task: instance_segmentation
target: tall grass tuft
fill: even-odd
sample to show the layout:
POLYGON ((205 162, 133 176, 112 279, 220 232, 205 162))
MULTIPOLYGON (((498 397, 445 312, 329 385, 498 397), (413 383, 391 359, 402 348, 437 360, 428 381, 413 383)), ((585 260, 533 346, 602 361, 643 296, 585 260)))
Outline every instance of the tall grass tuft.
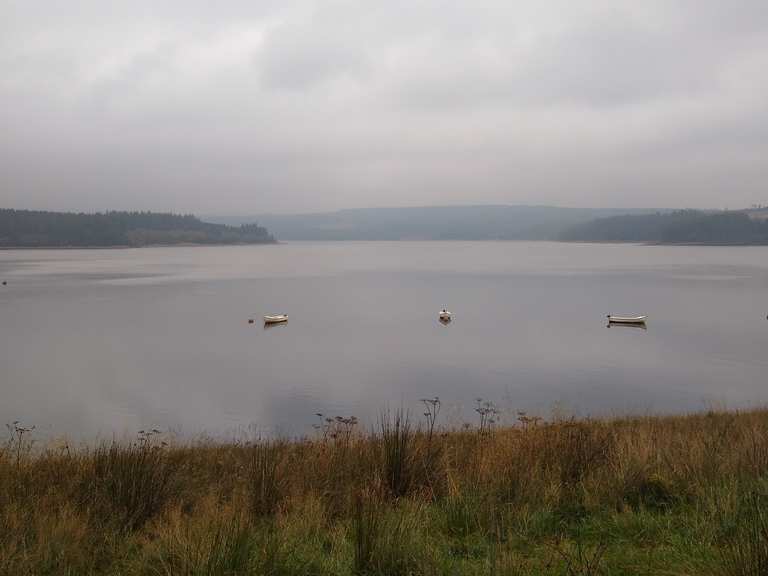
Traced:
POLYGON ((175 474, 177 466, 163 446, 145 439, 125 445, 115 442, 97 447, 91 455, 90 464, 81 483, 81 502, 88 508, 93 520, 100 524, 116 524, 122 529, 129 532, 138 529, 161 511, 176 493, 175 474))
POLYGON ((407 414, 400 409, 395 412, 394 416, 388 413, 381 416, 380 421, 381 436, 383 455, 383 475, 384 481, 392 497, 397 498, 405 496, 410 490, 412 478, 412 457, 414 434, 407 414))
POLYGON ((655 510, 665 510, 673 505, 677 497, 674 491, 674 487, 663 477, 656 473, 648 473, 644 470, 640 470, 624 480, 622 499, 635 509, 644 508, 655 510))
POLYGON ((353 540, 354 544, 353 573, 357 576, 409 576, 434 572, 434 565, 420 536, 418 529, 421 514, 419 509, 399 508, 395 509, 387 508, 382 500, 368 493, 360 496, 353 522, 353 540))
POLYGON ((580 526, 576 531, 574 542, 557 542, 554 546, 555 553, 561 558, 563 565, 563 573, 567 576, 599 576, 607 573, 604 561, 607 546, 603 541, 599 541, 594 547, 584 543, 583 530, 580 526))
POLYGON ((249 459, 247 469, 247 488, 251 514, 255 517, 269 516, 275 513, 284 495, 285 483, 280 474, 280 467, 285 451, 285 442, 268 440, 256 442, 249 450, 249 459))
POLYGON ((609 460, 613 452, 613 437, 609 430, 597 422, 567 422, 553 428, 555 435, 552 448, 558 452, 556 457, 559 462, 560 481, 564 487, 573 488, 590 472, 594 471, 609 460))
POLYGON ((357 500, 353 524, 354 558, 354 573, 358 575, 365 575, 373 572, 376 558, 377 547, 382 536, 383 526, 383 517, 380 503, 367 494, 360 494, 357 500))
POLYGON ((734 532, 727 540, 721 552, 723 576, 765 576, 768 572, 768 495, 751 492, 742 501, 741 508, 737 517, 737 526, 734 532))
POLYGON ((239 576, 253 573, 252 569, 256 559, 258 546, 247 524, 235 515, 218 518, 212 523, 201 526, 188 523, 181 527, 164 542, 159 562, 162 574, 169 576, 239 576))

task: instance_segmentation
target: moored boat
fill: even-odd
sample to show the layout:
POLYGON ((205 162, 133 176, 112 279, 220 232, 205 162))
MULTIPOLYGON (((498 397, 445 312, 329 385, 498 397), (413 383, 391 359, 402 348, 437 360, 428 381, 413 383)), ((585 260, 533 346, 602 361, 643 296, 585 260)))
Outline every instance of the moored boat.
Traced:
POLYGON ((648 316, 615 316, 609 314, 607 317, 609 323, 622 324, 645 324, 648 316))
POLYGON ((447 309, 442 309, 439 313, 439 319, 444 320, 448 320, 452 319, 452 313, 446 310, 447 309))
POLYGON ((278 315, 264 315, 264 324, 275 324, 280 323, 287 322, 288 318, 287 314, 282 314, 278 315))

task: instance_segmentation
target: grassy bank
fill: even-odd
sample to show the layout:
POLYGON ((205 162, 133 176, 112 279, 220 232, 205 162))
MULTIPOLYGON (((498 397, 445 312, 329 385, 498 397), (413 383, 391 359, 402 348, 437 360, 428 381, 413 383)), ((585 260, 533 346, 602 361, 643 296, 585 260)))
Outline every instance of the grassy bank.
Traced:
POLYGON ((32 434, 16 426, 0 454, 0 574, 141 574, 184 575, 423 574, 492 575, 691 574, 760 575, 768 571, 768 409, 739 413, 713 412, 687 416, 544 422, 522 418, 517 426, 495 430, 487 417, 481 429, 446 432, 409 423, 403 415, 386 415, 373 431, 363 432, 354 419, 326 419, 314 440, 165 444, 160 435, 142 435, 134 442, 74 450, 65 445, 43 449, 30 445, 32 434))

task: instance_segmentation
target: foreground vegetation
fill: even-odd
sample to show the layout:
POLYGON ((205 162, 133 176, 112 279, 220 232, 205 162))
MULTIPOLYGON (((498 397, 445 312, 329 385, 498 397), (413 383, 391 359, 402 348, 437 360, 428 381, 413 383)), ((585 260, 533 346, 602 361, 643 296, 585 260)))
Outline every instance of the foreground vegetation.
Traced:
POLYGON ((96 247, 189 244, 240 244, 273 243, 274 239, 265 228, 252 224, 243 225, 235 227, 204 222, 191 215, 143 212, 68 213, 4 209, 0 209, 0 247, 96 247))
POLYGON ((14 424, 0 456, 0 574, 333 575, 406 575, 410 574, 503 575, 689 574, 762 575, 768 571, 768 409, 739 413, 715 412, 685 416, 542 422, 521 414, 517 425, 495 429, 493 409, 479 405, 480 426, 446 433, 436 425, 439 401, 426 401, 426 424, 414 427, 403 414, 384 415, 375 429, 364 433, 354 418, 323 418, 316 438, 298 441, 273 440, 221 443, 208 440, 180 445, 157 433, 142 433, 136 441, 76 449, 64 444, 42 448, 32 442, 33 432, 14 424))

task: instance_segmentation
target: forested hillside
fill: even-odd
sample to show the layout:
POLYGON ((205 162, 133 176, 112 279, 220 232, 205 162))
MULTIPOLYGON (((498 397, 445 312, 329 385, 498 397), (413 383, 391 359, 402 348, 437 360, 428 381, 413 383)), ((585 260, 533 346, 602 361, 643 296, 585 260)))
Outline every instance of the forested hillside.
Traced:
POLYGON ((203 222, 194 216, 165 213, 137 212, 73 213, 0 209, 0 247, 79 247, 102 246, 140 246, 158 244, 231 244, 272 243, 274 239, 265 228, 254 224, 231 226, 203 222))
POLYGON ((706 212, 691 210, 683 210, 664 214, 624 215, 600 218, 575 226, 561 235, 561 240, 568 241, 607 242, 648 242, 670 244, 704 244, 735 245, 768 244, 768 223, 765 219, 751 218, 746 212, 740 211, 706 212))

